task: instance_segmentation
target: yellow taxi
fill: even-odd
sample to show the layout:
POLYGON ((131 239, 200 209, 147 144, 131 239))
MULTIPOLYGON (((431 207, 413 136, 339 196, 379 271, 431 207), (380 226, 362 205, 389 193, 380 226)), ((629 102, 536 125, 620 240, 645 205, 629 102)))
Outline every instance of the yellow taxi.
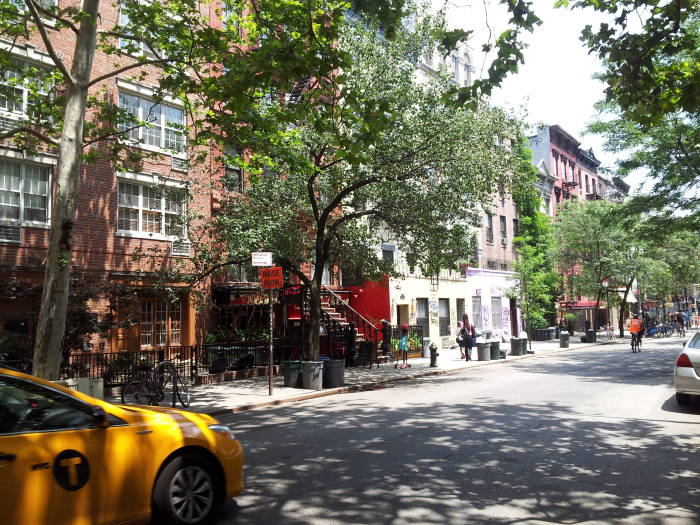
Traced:
POLYGON ((23 525, 83 525, 149 522, 192 525, 206 522, 217 505, 239 494, 242 489, 243 454, 241 445, 228 428, 209 416, 167 408, 114 405, 25 374, 0 367, 0 524, 23 525))

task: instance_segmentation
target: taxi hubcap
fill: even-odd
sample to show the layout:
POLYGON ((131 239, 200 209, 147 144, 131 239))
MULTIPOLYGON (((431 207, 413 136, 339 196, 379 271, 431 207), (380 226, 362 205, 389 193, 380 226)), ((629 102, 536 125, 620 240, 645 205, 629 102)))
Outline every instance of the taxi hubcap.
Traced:
POLYGON ((207 515, 213 504, 214 494, 211 478, 207 472, 198 466, 186 466, 176 473, 170 485, 170 500, 173 508, 178 518, 187 523, 197 523, 207 515))

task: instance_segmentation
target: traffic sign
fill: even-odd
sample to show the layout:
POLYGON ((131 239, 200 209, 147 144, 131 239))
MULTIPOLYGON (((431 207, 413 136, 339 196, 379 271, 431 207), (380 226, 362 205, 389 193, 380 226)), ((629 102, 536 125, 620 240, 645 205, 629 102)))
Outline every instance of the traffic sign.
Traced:
POLYGON ((252 266, 272 266, 272 252, 252 252, 251 254, 252 262, 252 266))
POLYGON ((269 268, 259 268, 259 277, 262 289, 282 288, 284 284, 282 269, 281 267, 273 267, 269 268))

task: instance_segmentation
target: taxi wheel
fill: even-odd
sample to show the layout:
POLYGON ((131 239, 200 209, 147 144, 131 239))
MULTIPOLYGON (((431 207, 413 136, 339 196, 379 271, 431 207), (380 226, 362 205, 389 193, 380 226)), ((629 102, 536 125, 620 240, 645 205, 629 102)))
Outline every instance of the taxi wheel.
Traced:
POLYGON ((216 504, 217 480, 214 468, 208 460, 201 456, 192 454, 187 454, 174 459, 163 469, 156 482, 153 500, 155 523, 179 525, 195 525, 205 523, 210 517, 216 504))

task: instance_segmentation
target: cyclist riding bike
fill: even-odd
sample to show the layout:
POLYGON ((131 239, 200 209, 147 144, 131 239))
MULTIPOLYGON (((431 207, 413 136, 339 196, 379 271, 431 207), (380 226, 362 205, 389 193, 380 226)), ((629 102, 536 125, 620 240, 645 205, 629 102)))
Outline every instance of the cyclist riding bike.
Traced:
POLYGON ((631 335, 631 344, 632 352, 635 353, 638 351, 641 352, 641 339, 644 332, 644 326, 642 321, 636 313, 630 320, 629 331, 631 335))

